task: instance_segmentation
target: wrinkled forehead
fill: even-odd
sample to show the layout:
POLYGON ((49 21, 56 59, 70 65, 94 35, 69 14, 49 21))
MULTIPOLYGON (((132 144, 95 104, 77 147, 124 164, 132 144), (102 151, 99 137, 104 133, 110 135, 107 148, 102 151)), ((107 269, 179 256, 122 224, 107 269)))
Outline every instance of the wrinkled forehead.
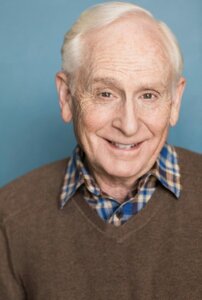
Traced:
POLYGON ((85 68, 90 72, 105 72, 106 70, 117 73, 117 72, 121 74, 125 72, 129 73, 142 72, 151 72, 155 70, 161 71, 161 76, 169 77, 171 66, 168 54, 164 45, 163 40, 162 33, 159 28, 157 22, 149 17, 141 16, 130 16, 124 17, 101 29, 94 30, 86 35, 85 40, 85 68))

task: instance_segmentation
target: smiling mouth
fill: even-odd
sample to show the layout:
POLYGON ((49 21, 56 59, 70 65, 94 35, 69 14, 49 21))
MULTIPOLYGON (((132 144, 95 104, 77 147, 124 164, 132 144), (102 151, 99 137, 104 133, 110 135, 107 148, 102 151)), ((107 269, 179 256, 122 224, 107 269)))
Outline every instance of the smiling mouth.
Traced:
POLYGON ((141 143, 142 142, 138 143, 130 144, 125 144, 113 142, 108 140, 109 143, 116 148, 122 150, 128 150, 137 148, 141 143))

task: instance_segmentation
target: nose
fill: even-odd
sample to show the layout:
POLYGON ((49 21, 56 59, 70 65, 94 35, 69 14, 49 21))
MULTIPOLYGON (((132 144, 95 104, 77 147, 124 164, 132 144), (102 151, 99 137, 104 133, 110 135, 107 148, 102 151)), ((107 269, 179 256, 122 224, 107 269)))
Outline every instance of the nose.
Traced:
POLYGON ((134 103, 132 100, 132 99, 127 100, 123 102, 120 106, 118 110, 119 111, 114 114, 116 114, 113 120, 112 125, 112 126, 120 131, 126 136, 132 136, 137 132, 139 123, 138 120, 138 113, 134 103))

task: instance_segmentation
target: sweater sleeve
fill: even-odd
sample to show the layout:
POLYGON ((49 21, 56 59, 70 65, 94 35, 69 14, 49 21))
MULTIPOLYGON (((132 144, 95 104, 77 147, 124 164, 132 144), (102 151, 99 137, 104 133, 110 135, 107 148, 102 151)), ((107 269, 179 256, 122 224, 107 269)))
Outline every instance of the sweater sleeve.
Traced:
POLYGON ((0 225, 0 299, 7 300, 25 300, 25 295, 22 287, 18 281, 17 283, 17 280, 13 271, 13 269, 8 244, 2 225, 0 225))

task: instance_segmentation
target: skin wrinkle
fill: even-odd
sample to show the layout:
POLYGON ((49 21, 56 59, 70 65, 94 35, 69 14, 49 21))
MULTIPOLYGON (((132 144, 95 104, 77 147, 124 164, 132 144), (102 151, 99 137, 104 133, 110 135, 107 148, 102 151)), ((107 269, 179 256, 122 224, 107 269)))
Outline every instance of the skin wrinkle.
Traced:
MULTIPOLYGON (((92 82, 92 73, 96 73, 96 68, 95 64, 91 59, 93 53, 96 48, 96 45, 99 45, 100 51, 100 55, 97 54, 96 61, 96 65, 98 62, 101 66, 102 63, 107 61, 110 52, 105 55, 101 48, 103 48, 102 41, 91 39, 93 33, 96 33, 97 37, 100 30, 102 32, 103 29, 96 29, 91 31, 93 32, 87 34, 85 44, 89 46, 86 48, 85 55, 85 59, 80 70, 80 74, 83 79, 76 83, 78 87, 83 87, 83 91, 77 92, 78 98, 81 102, 81 106, 82 112, 90 103, 90 99, 92 100, 91 91, 89 94, 89 88, 91 88, 92 82), (84 71, 89 70, 89 73, 84 71), (85 82, 83 81, 85 77, 85 82)), ((122 61, 120 57, 116 61, 114 58, 114 65, 118 64, 119 67, 118 70, 111 70, 110 67, 104 69, 106 72, 110 71, 115 72, 120 74, 120 76, 123 75, 130 70, 137 73, 142 71, 139 61, 132 62, 122 61)), ((162 35, 158 27, 156 21, 147 16, 142 20, 142 15, 145 17, 145 14, 140 13, 137 17, 137 23, 140 16, 141 18, 141 22, 136 32, 138 35, 140 30, 145 30, 146 26, 146 38, 151 39, 151 34, 155 31, 148 26, 148 21, 154 23, 158 30, 158 34, 162 35)), ((153 46, 149 48, 150 53, 154 53, 158 52, 158 56, 160 60, 163 59, 165 60, 165 68, 170 69, 168 62, 168 56, 162 46, 162 41, 157 38, 152 38, 155 43, 153 41, 153 46)), ((127 35, 124 31, 124 34, 117 40, 112 43, 111 49, 116 48, 119 42, 122 46, 124 45, 123 38, 126 39, 125 47, 128 49, 127 40, 127 35)), ((135 47, 136 42, 134 41, 131 48, 131 54, 133 54, 133 47, 135 47)), ((144 48, 148 50, 147 46, 144 47, 142 46, 139 51, 140 55, 144 48)), ((123 21, 126 17, 126 20, 130 14, 127 14, 127 16, 122 17, 123 21)), ((149 68, 147 64, 147 71, 149 71, 149 68)), ((112 24, 117 22, 115 20, 112 24)), ((158 61, 155 63, 158 64, 158 61)), ((153 71, 153 68, 150 70, 153 71)))
MULTIPOLYGON (((97 71, 94 62, 89 63, 85 65, 85 69, 84 71, 81 67, 80 71, 80 75, 76 85, 78 87, 75 94, 74 99, 76 99, 76 102, 79 106, 78 113, 85 113, 85 112, 88 108, 95 100, 95 96, 92 90, 93 83, 95 79, 95 75, 97 71), (87 73, 86 70, 90 70, 87 73)), ((109 67, 107 69, 105 66, 104 72, 106 73, 110 71, 111 73, 116 74, 117 79, 118 78, 125 75, 128 71, 132 71, 134 73, 138 73, 136 72, 142 73, 141 65, 140 65, 138 61, 132 64, 130 63, 125 63, 125 61, 118 60, 114 60, 114 64, 118 63, 119 67, 119 69, 113 69, 109 67)), ((102 65, 104 61, 106 64, 105 56, 101 55, 100 54, 100 58, 99 55, 96 60, 97 64, 102 65)), ((166 82, 167 82, 167 78, 162 78, 162 86, 167 87, 166 82)), ((148 66, 146 72, 155 72, 152 68, 148 68, 148 66)), ((144 85, 145 87, 146 83, 144 81, 142 85, 144 85)), ((107 56, 106 59, 108 58, 107 56)), ((166 101, 166 96, 165 99, 166 101)))
MULTIPOLYGON (((157 91, 158 89, 158 93, 161 95, 165 94, 169 91, 167 91, 167 87, 164 83, 164 81, 156 82, 155 81, 151 83, 152 82, 146 82, 142 81, 141 83, 141 77, 140 79, 137 88, 139 90, 153 90, 153 89, 157 91)), ((99 77, 101 78, 96 78, 93 80, 92 81, 92 85, 106 87, 114 89, 121 92, 123 88, 122 88, 121 84, 122 83, 117 80, 112 79, 114 78, 107 77, 103 77, 105 78, 99 77)))
POLYGON ((177 89, 172 90, 172 69, 164 50, 156 28, 149 24, 151 34, 137 26, 140 26, 135 20, 127 19, 115 23, 101 30, 86 35, 86 46, 85 61, 80 68, 76 78, 76 88, 71 100, 72 113, 75 133, 78 141, 85 153, 89 168, 101 189, 106 193, 122 202, 130 191, 135 181, 146 173, 153 165, 167 137, 171 119, 176 120, 173 114, 173 106, 177 89), (115 150, 108 141, 125 144, 143 143, 138 151, 125 151, 115 150), (144 93, 152 93, 152 99, 148 100, 143 98, 144 93), (109 97, 102 96, 107 92, 109 97), (134 31, 139 33, 134 36, 134 31), (127 36, 124 35, 127 28, 127 36))
POLYGON ((91 86, 89 82, 89 76, 86 76, 85 77, 83 69, 82 71, 81 69, 79 78, 77 82, 77 88, 73 100, 73 104, 76 103, 78 108, 77 113, 82 114, 84 114, 90 105, 93 105, 94 100, 92 92, 90 88, 91 86))
MULTIPOLYGON (((97 104, 99 102, 96 100, 96 96, 94 92, 93 91, 93 85, 94 79, 91 79, 92 75, 93 74, 89 73, 89 76, 81 76, 81 78, 86 78, 87 80, 80 82, 77 83, 78 88, 73 99, 73 106, 75 106, 74 112, 73 116, 74 115, 78 117, 74 121, 78 120, 81 115, 87 113, 85 112, 92 109, 90 108, 93 108, 95 102, 95 100, 97 104)), ((169 92, 165 89, 166 85, 164 81, 160 84, 164 87, 164 90, 161 90, 161 94, 163 95, 162 100, 163 101, 165 101, 170 102, 171 96, 169 98, 168 93, 169 92)), ((117 83, 116 88, 118 89, 120 94, 122 94, 122 97, 126 98, 125 92, 121 88, 117 83)), ((144 85, 144 87, 149 86, 147 87, 152 86, 151 83, 141 83, 140 81, 139 85, 140 85, 139 89, 141 90, 144 85)), ((110 68, 110 71, 114 72, 110 68)), ((109 84, 107 84, 108 86, 109 88, 109 84)), ((148 107, 149 109, 152 107, 148 107)), ((103 105, 103 100, 102 103, 103 105)))
MULTIPOLYGON (((158 54, 158 59, 164 59, 165 65, 170 69, 170 58, 167 52, 165 44, 165 38, 160 28, 158 23, 152 18, 145 14, 146 13, 139 13, 135 15, 136 24, 133 29, 135 39, 131 40, 130 33, 130 24, 127 26, 125 26, 125 30, 115 42, 111 41, 111 50, 116 49, 118 44, 121 44, 123 49, 125 44, 125 48, 128 53, 128 41, 130 38, 131 48, 131 53, 136 46, 136 54, 141 54, 144 50, 148 51, 152 54, 158 54), (147 43, 140 45, 139 40, 141 39, 143 33, 146 41, 151 41, 149 49, 147 43), (139 49, 137 49, 136 44, 139 43, 139 49)), ((95 29, 83 36, 85 47, 86 49, 84 57, 84 64, 90 60, 90 56, 92 56, 92 53, 97 47, 99 44, 100 52, 100 59, 98 55, 97 58, 102 64, 102 58, 104 62, 107 58, 102 50, 104 50, 103 44, 103 40, 107 37, 106 35, 99 39, 99 33, 103 33, 104 27, 100 29, 95 28, 95 29)), ((119 24, 117 30, 119 30, 120 25, 125 19, 126 23, 130 17, 134 20, 134 13, 127 13, 118 20, 111 23, 108 27, 119 24)), ((117 62, 121 65, 122 63, 119 57, 117 62)), ((123 61, 123 66, 127 66, 127 62, 123 61)), ((138 67, 138 60, 136 63, 138 67)), ((129 62, 129 68, 131 65, 129 62)), ((109 51, 110 54, 110 48, 109 51)), ((155 62, 158 63, 158 61, 155 62)))

